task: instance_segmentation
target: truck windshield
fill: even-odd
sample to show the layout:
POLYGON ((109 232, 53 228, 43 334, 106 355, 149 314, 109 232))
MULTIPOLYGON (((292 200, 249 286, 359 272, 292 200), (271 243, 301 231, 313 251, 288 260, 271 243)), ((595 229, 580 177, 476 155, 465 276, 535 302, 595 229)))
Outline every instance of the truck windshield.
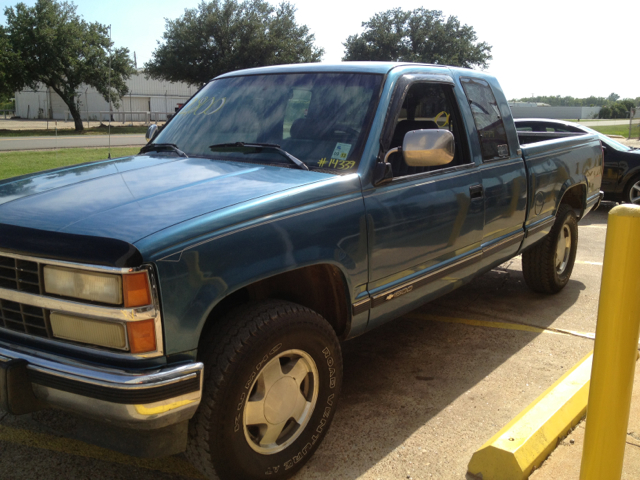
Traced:
POLYGON ((375 110, 377 106, 382 79, 382 75, 347 73, 305 73, 301 74, 275 74, 231 77, 214 80, 206 86, 186 105, 155 139, 153 143, 172 144, 190 156, 202 156, 225 160, 271 164, 293 168, 297 166, 274 148, 220 148, 226 144, 271 144, 302 161, 311 169, 324 169, 339 172, 352 172, 357 169, 375 110))

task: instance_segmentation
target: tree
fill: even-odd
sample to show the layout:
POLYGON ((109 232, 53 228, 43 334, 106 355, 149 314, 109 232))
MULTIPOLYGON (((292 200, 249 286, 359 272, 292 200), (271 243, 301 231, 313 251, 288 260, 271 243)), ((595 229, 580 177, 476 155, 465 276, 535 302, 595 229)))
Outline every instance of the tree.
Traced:
POLYGON ((471 68, 475 67, 486 68, 491 58, 491 46, 484 42, 478 43, 474 29, 469 25, 461 25, 456 16, 445 18, 440 11, 421 8, 411 11, 405 11, 400 8, 395 8, 375 15, 362 25, 365 29, 364 33, 349 36, 344 44, 345 48, 344 61, 399 61, 442 64, 471 68))
POLYGON ((20 68, 18 56, 10 49, 10 42, 4 28, 0 25, 0 103, 4 103, 9 97, 13 97, 15 89, 12 87, 16 83, 15 74, 23 70, 20 68))
POLYGON ((324 50, 314 46, 315 35, 309 33, 308 27, 298 25, 295 20, 295 8, 286 1, 275 7, 263 0, 248 0, 242 3, 232 0, 214 0, 208 3, 201 2, 197 8, 187 9, 182 17, 174 20, 166 20, 166 29, 163 35, 164 43, 158 42, 158 47, 145 67, 146 72, 150 77, 175 82, 182 81, 193 85, 206 83, 212 78, 223 73, 239 69, 271 65, 320 61, 324 50))
POLYGON ((76 131, 84 130, 77 102, 79 94, 78 87, 82 84, 93 86, 104 98, 117 106, 120 98, 129 91, 124 81, 134 72, 128 49, 119 47, 109 54, 113 43, 108 36, 108 27, 99 23, 88 23, 76 14, 76 6, 71 3, 52 0, 37 0, 35 6, 29 7, 22 3, 5 9, 6 26, 0 40, 6 42, 6 48, 0 48, 0 52, 6 52, 7 75, 0 77, 0 89, 16 91, 26 87, 37 88, 38 84, 44 84, 60 96, 67 106, 74 120, 76 131))

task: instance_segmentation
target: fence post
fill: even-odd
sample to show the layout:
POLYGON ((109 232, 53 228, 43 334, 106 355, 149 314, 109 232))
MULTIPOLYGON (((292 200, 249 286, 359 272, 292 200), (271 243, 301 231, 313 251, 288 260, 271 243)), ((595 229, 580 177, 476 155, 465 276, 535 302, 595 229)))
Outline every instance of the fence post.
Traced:
POLYGON ((615 207, 609 213, 594 351, 580 480, 620 479, 622 470, 635 368, 638 351, 640 320, 640 250, 637 245, 637 240, 640 236, 640 206, 626 204, 615 207))

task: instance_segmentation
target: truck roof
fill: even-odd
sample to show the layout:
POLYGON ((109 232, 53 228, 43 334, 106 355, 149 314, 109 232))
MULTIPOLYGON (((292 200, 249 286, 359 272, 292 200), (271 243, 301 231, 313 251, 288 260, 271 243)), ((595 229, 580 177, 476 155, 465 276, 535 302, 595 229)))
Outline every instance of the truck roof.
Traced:
POLYGON ((407 66, 419 66, 448 69, 456 67, 450 67, 443 65, 411 63, 412 62, 341 62, 339 63, 310 63, 281 65, 262 67, 240 70, 227 73, 221 75, 215 78, 220 78, 244 75, 252 75, 282 73, 333 72, 340 73, 342 72, 357 73, 386 74, 391 70, 398 67, 407 66))

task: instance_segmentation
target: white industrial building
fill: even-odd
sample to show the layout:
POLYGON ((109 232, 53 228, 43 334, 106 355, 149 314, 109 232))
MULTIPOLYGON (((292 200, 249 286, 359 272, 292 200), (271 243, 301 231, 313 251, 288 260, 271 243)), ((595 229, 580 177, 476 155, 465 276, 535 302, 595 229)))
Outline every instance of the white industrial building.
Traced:
POLYGON ((514 118, 540 118, 563 119, 588 119, 597 118, 601 107, 578 107, 556 106, 549 106, 548 104, 528 102, 508 102, 514 118))
MULTIPOLYGON (((127 122, 134 121, 138 122, 163 121, 167 119, 167 114, 173 114, 177 106, 184 103, 197 91, 198 87, 182 83, 174 83, 165 81, 146 79, 144 73, 140 72, 131 76, 126 82, 129 92, 120 102, 118 108, 112 105, 110 110, 108 102, 93 87, 82 85, 77 92, 78 105, 83 120, 107 122, 111 112, 112 121, 127 122)), ((35 90, 27 88, 15 94, 15 115, 22 118, 37 119, 72 120, 67 106, 53 90, 43 85, 35 90)))

